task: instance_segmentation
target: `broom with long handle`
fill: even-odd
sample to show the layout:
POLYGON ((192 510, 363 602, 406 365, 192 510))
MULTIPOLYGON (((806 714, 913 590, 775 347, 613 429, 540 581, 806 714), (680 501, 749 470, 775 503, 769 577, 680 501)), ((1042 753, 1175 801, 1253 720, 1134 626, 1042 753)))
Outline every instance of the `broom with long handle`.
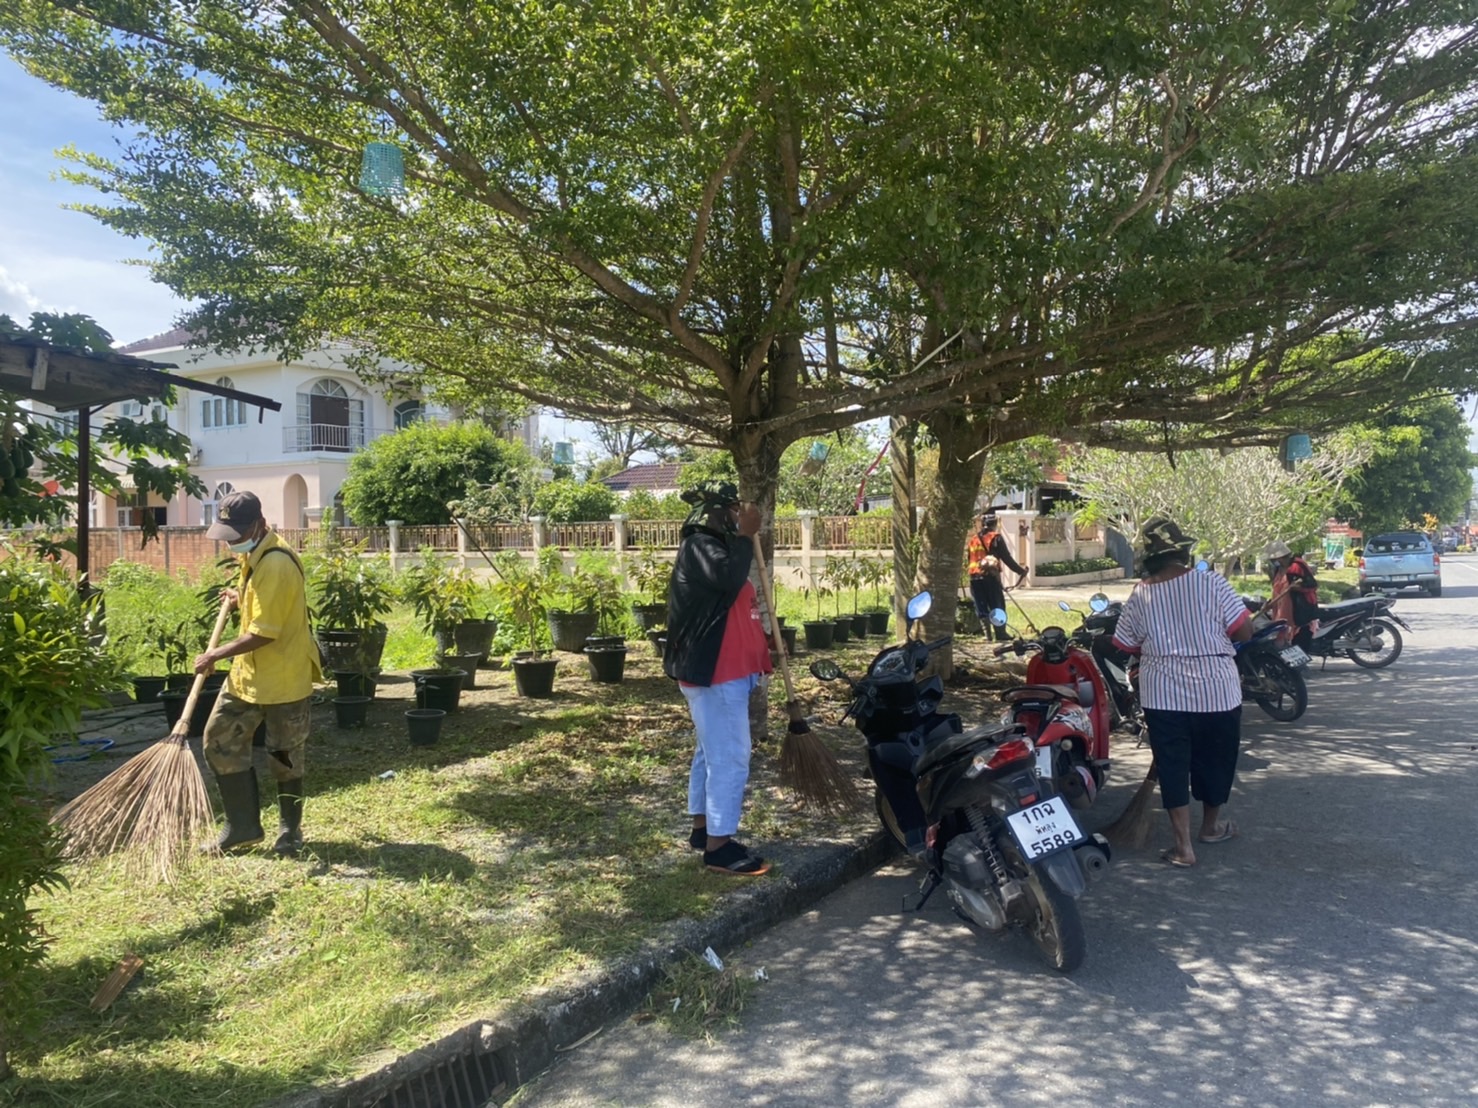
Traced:
POLYGON ((803 708, 795 693, 787 655, 779 629, 772 585, 758 535, 752 538, 755 558, 769 615, 772 641, 777 654, 787 697, 786 707, 789 720, 779 759, 779 777, 782 784, 791 789, 803 803, 812 804, 824 810, 844 812, 860 807, 861 799, 855 784, 820 737, 813 733, 805 718, 803 708))
MULTIPOLYGON (((128 870, 137 878, 168 883, 197 840, 214 824, 214 814, 198 763, 188 741, 190 722, 206 679, 205 673, 197 673, 180 717, 169 734, 56 811, 51 820, 66 832, 66 856, 80 859, 97 858, 116 852, 124 853, 128 870)), ((208 648, 218 646, 232 603, 224 595, 208 648)))

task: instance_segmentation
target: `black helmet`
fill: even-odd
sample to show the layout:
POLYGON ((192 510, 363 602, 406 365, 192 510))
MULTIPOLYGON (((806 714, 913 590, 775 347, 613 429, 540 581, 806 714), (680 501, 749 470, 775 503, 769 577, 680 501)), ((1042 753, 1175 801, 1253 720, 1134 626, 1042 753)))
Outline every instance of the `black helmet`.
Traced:
POLYGON ((1042 654, 1045 660, 1051 663, 1061 663, 1067 661, 1069 655, 1070 641, 1067 634, 1062 627, 1050 626, 1043 630, 1039 639, 1042 649, 1042 654))

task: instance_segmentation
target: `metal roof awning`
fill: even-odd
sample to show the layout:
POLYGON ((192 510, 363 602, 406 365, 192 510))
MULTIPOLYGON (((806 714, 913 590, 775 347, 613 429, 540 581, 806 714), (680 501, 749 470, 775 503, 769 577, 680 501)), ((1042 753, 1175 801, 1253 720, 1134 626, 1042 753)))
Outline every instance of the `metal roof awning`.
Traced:
POLYGON ((171 363, 154 362, 124 354, 91 354, 55 347, 35 339, 0 335, 0 390, 47 404, 60 411, 94 409, 125 400, 163 398, 172 386, 237 399, 263 410, 281 411, 281 403, 270 398, 162 372, 166 368, 177 368, 171 363))

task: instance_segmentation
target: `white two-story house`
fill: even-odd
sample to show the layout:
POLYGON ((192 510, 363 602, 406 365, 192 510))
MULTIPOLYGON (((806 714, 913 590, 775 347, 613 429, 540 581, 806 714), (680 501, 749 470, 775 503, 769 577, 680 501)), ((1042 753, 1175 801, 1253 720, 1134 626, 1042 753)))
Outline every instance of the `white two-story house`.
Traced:
MULTIPOLYGON (((268 521, 285 528, 309 527, 324 519, 345 523, 340 493, 352 455, 373 440, 419 419, 448 419, 454 414, 417 396, 389 396, 383 387, 369 388, 345 363, 346 347, 328 344, 287 363, 266 352, 222 354, 188 348, 189 333, 178 330, 120 347, 120 352, 175 365, 175 375, 278 400, 281 412, 260 411, 239 400, 182 391, 175 407, 152 412, 192 440, 191 468, 208 490, 203 501, 182 493, 167 504, 128 496, 94 498, 93 520, 98 527, 137 526, 141 512, 152 511, 160 524, 195 527, 213 522, 216 503, 231 491, 250 490, 260 498, 268 521)), ((510 437, 520 439, 536 452, 539 446, 537 413, 507 428, 510 437)), ((145 416, 147 406, 127 401, 97 414, 104 420, 113 415, 145 416)))

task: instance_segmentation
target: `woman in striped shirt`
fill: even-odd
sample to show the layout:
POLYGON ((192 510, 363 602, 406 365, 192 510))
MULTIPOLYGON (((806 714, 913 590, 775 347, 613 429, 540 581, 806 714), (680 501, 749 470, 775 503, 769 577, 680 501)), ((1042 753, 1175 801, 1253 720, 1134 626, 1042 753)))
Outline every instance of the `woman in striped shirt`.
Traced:
POLYGON ((1113 638, 1124 651, 1140 655, 1139 686, 1144 718, 1159 777, 1162 802, 1169 816, 1176 844, 1161 855, 1171 865, 1190 866, 1197 862, 1190 832, 1190 799, 1202 801, 1202 819, 1198 837, 1201 843, 1225 842, 1235 836, 1237 828, 1230 820, 1220 820, 1220 810, 1230 796, 1240 746, 1241 686, 1232 643, 1250 639, 1252 628, 1248 611, 1221 575, 1190 571, 1189 562, 1194 539, 1185 537, 1173 521, 1156 516, 1141 531, 1143 578, 1125 605, 1113 638))

